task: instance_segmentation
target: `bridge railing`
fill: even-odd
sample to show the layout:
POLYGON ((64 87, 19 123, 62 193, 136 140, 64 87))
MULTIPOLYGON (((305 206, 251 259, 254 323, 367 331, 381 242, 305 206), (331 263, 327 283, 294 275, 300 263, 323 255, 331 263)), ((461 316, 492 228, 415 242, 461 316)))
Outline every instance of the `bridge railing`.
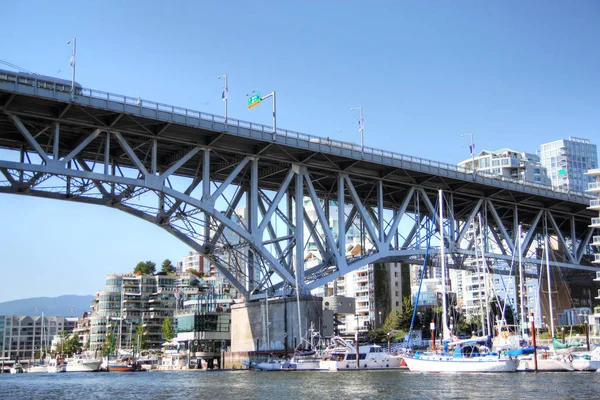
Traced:
MULTIPOLYGON (((336 140, 278 128, 275 136, 283 137, 318 145, 322 148, 348 150, 357 154, 367 155, 416 164, 437 169, 468 174, 472 174, 473 170, 465 167, 369 147, 362 147, 355 143, 336 140)), ((215 123, 225 124, 225 118, 217 115, 170 105, 89 88, 81 88, 76 85, 78 96, 109 101, 129 106, 137 107, 188 117, 215 123)), ((45 87, 44 93, 51 92, 54 99, 62 98, 66 92, 70 91, 70 86, 52 84, 48 90, 48 82, 28 74, 12 73, 1 70, 0 77, 0 82, 11 83, 17 92, 19 86, 29 86, 35 89, 45 87), (21 79, 25 74, 27 79, 21 79)), ((476 170, 475 176, 502 182, 531 187, 571 195, 594 198, 589 194, 541 184, 497 175, 476 170)), ((273 134, 273 126, 229 118, 226 125, 269 134, 273 134)))

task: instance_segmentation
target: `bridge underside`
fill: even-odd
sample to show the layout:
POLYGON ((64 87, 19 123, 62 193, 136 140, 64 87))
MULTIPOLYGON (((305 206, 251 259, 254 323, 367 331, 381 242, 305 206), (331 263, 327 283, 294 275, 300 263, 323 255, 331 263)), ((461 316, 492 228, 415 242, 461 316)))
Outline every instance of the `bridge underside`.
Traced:
POLYGON ((435 257, 440 247, 439 189, 443 191, 444 248, 452 268, 472 268, 474 258, 485 257, 492 269, 506 274, 520 256, 533 272, 543 261, 544 237, 550 238, 550 264, 568 270, 597 270, 591 263, 593 229, 588 227, 594 214, 587 209, 585 197, 508 184, 405 159, 388 163, 383 157, 328 145, 326 141, 254 130, 252 124, 235 123, 199 113, 182 115, 170 110, 131 104, 123 100, 82 95, 71 101, 66 93, 24 93, 20 90, 8 90, 0 84, 0 148, 0 192, 81 202, 116 208, 159 226, 201 253, 248 299, 264 297, 264 293, 289 293, 297 287, 303 294, 365 265, 378 262, 422 263, 428 237, 432 235, 430 254, 435 257))

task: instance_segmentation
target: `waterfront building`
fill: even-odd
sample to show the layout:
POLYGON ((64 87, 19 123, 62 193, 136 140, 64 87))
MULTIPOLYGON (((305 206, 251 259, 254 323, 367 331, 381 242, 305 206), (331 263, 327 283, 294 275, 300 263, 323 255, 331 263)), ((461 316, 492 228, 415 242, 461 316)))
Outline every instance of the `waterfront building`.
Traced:
POLYGON ((138 325, 143 325, 145 333, 145 340, 149 349, 159 349, 163 341, 161 329, 164 319, 172 316, 176 306, 176 301, 175 297, 177 276, 165 275, 109 274, 106 278, 106 287, 97 293, 89 318, 90 344, 89 349, 93 351, 100 350, 103 346, 108 345, 115 349, 126 348, 131 349, 136 338, 136 330, 138 325), (112 332, 114 337, 113 343, 107 343, 107 332, 112 332))
MULTIPOLYGON (((594 228, 596 233, 592 238, 592 244, 598 250, 592 256, 592 263, 600 267, 600 188, 600 168, 592 169, 586 172, 586 174, 592 181, 588 183, 587 192, 595 196, 590 201, 589 209, 598 212, 598 216, 591 219, 591 223, 590 226, 594 228)), ((600 308, 595 308, 592 317, 593 330, 596 335, 600 332, 600 308)), ((593 281, 600 282, 600 272, 596 272, 596 277, 593 281)), ((600 300, 600 288, 595 299, 596 300, 600 300)))
POLYGON ((229 286, 221 279, 214 277, 200 278, 189 274, 180 277, 178 281, 179 292, 178 305, 174 315, 174 323, 176 335, 172 348, 167 354, 173 359, 168 362, 163 362, 163 366, 169 365, 174 367, 181 363, 190 368, 196 366, 209 369, 216 368, 223 368, 223 353, 231 344, 231 312, 230 308, 233 303, 232 297, 227 293, 229 286))
POLYGON ((60 316, 8 316, 2 315, 0 318, 0 336, 2 345, 0 348, 0 358, 7 360, 15 360, 17 357, 24 362, 29 362, 40 358, 40 353, 45 350, 49 352, 52 337, 63 331, 72 332, 77 322, 77 318, 60 316))
POLYGON ((573 137, 566 139, 562 139, 540 145, 540 156, 541 164, 546 167, 553 187, 562 188, 580 192, 584 192, 588 189, 587 184, 594 181, 592 176, 585 174, 589 170, 593 170, 598 168, 598 158, 596 145, 591 143, 588 139, 573 137))
POLYGON ((547 185, 551 184, 546 168, 541 162, 540 157, 534 154, 504 148, 497 150, 484 150, 474 157, 459 162, 458 165, 472 171, 474 162, 476 171, 488 174, 506 177, 523 181, 537 183, 547 185))

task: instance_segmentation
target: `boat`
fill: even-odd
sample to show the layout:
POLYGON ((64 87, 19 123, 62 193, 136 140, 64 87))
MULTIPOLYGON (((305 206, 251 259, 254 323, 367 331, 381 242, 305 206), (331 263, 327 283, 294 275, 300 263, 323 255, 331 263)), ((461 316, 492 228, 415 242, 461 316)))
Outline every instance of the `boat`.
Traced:
POLYGON ((558 352, 541 346, 537 346, 537 358, 534 359, 535 355, 533 354, 519 357, 519 364, 516 371, 536 371, 536 360, 537 362, 537 371, 556 372, 573 371, 572 358, 570 352, 558 352))
MULTIPOLYGON (((413 355, 404 356, 403 360, 411 372, 452 372, 456 373, 469 372, 514 372, 520 363, 515 357, 508 356, 498 352, 490 352, 486 346, 489 340, 487 336, 462 340, 455 340, 450 333, 447 321, 446 286, 446 263, 443 218, 443 193, 440 188, 438 208, 439 213, 440 251, 440 266, 442 277, 442 332, 444 343, 443 352, 433 352, 422 354, 418 352, 413 355)), ((482 325, 485 334, 485 324, 482 318, 482 325)), ((428 241, 428 249, 430 242, 430 237, 428 241)))
POLYGON ((50 373, 57 373, 66 372, 66 365, 63 358, 54 358, 49 361, 48 364, 47 372, 50 373))
POLYGON ((25 370, 21 364, 17 362, 16 361, 10 369, 10 373, 12 374, 23 373, 25 372, 25 370))
POLYGON ((373 344, 358 346, 358 363, 357 360, 357 354, 356 347, 349 341, 337 336, 331 339, 332 345, 323 352, 322 358, 319 363, 319 369, 333 371, 359 369, 363 370, 400 368, 402 357, 388 354, 381 346, 373 344))
POLYGON ((47 373, 48 371, 48 367, 47 365, 39 364, 33 364, 35 365, 30 365, 26 370, 27 373, 47 373))
POLYGON ((144 371, 140 365, 134 357, 125 357, 120 360, 113 363, 108 364, 108 368, 110 372, 129 372, 144 371))
POLYGON ((478 342, 466 340, 467 341, 459 341, 451 354, 434 353, 422 354, 418 352, 413 355, 404 357, 404 361, 411 372, 441 372, 462 373, 475 372, 479 373, 484 372, 512 372, 516 370, 519 364, 519 360, 515 357, 505 356, 495 352, 487 352, 478 342))
POLYGON ((75 357, 66 359, 66 372, 95 372, 99 371, 101 366, 102 360, 77 356, 75 357))
POLYGON ((572 359, 573 357, 572 365, 575 370, 580 371, 598 371, 600 368, 600 346, 596 346, 592 351, 586 352, 578 352, 572 353, 572 359))

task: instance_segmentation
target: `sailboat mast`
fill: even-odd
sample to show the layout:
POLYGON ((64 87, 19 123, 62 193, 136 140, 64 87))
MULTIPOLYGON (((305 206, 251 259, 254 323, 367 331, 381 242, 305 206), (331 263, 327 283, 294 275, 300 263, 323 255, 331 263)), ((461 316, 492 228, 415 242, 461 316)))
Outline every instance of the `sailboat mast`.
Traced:
POLYGON ((451 337, 447 323, 447 310, 446 287, 446 271, 445 248, 444 234, 443 217, 443 193, 441 189, 439 189, 439 199, 440 203, 439 210, 440 239, 440 253, 441 263, 442 285, 442 308, 443 312, 442 317, 442 331, 444 340, 450 340, 451 337))
POLYGON ((548 242, 547 231, 544 237, 545 256, 548 279, 548 287, 549 303, 550 319, 551 323, 552 335, 554 337, 555 330, 554 321, 553 310, 552 293, 551 272, 549 258, 549 246, 548 242))
POLYGON ((519 299, 520 303, 520 313, 521 319, 520 317, 521 333, 522 337, 525 337, 525 326, 524 297, 524 285, 523 280, 524 280, 522 264, 522 254, 521 241, 522 227, 520 224, 518 227, 518 256, 520 287, 519 289, 520 293, 519 299))
MULTIPOLYGON (((475 242, 475 252, 477 267, 477 272, 479 275, 479 285, 478 289, 480 314, 481 322, 482 335, 487 337, 486 328, 486 320, 484 314, 483 299, 482 292, 483 294, 482 287, 481 278, 483 275, 483 267, 482 263, 483 255, 483 241, 481 235, 481 216, 479 213, 478 218, 478 225, 475 226, 474 236, 479 226, 479 235, 476 236, 480 243, 475 242), (482 259, 480 259, 477 250, 479 246, 482 254, 482 259)), ((485 284, 485 280, 483 283, 485 284)))

